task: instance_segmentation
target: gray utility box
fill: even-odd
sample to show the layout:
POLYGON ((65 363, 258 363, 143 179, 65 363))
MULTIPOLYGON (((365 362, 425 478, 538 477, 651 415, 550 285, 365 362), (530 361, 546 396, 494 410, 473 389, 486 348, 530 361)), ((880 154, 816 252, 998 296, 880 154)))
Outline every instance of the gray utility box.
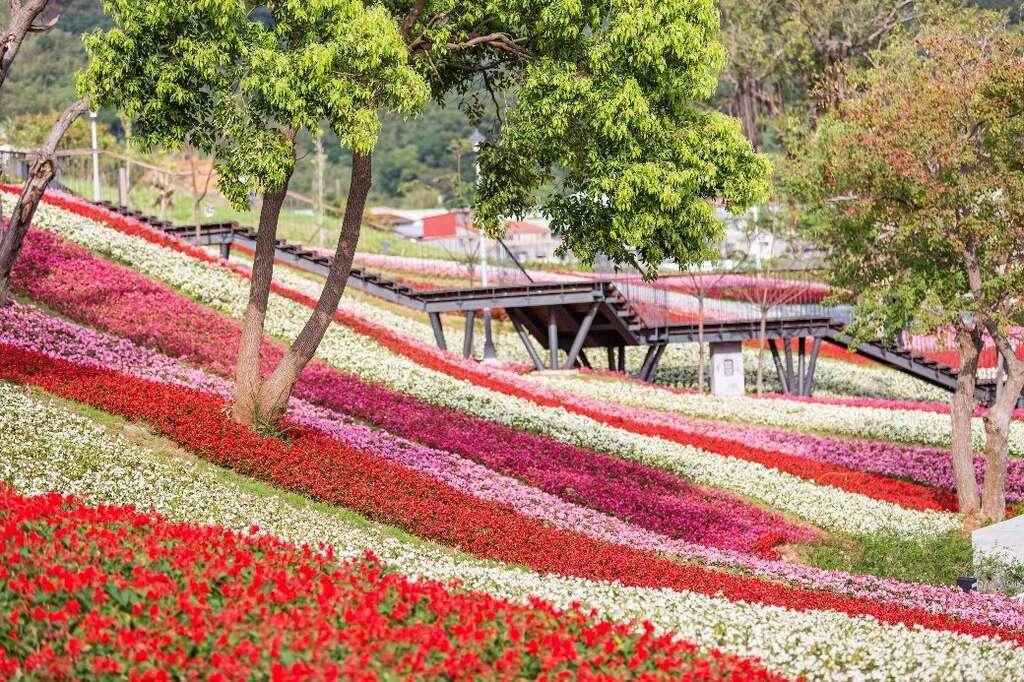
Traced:
POLYGON ((979 572, 978 589, 983 592, 1003 592, 1013 594, 1018 594, 1024 591, 1024 584, 1020 584, 1024 578, 1020 575, 1024 566, 1024 516, 1017 517, 973 531, 972 538, 975 565, 979 572), (997 568, 994 575, 987 575, 987 569, 997 568))
POLYGON ((722 396, 740 396, 745 394, 744 371, 742 353, 742 344, 737 342, 710 343, 711 353, 711 391, 713 395, 722 396))

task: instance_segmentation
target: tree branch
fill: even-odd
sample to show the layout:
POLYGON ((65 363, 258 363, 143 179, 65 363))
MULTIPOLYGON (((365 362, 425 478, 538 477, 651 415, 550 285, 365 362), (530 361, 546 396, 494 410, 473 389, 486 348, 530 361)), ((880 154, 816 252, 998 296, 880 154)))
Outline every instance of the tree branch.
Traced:
POLYGON ((417 0, 417 1, 403 20, 400 27, 400 31, 403 38, 407 39, 410 32, 417 22, 425 9, 426 4, 426 0, 417 0))
POLYGON ((36 33, 43 33, 50 30, 56 26, 61 16, 60 13, 42 24, 30 24, 27 32, 36 33))
POLYGON ((461 43, 448 43, 447 47, 452 50, 462 50, 469 49, 478 45, 487 45, 498 49, 524 58, 530 56, 530 51, 520 45, 521 40, 513 38, 506 33, 502 32, 473 37, 466 41, 461 43))

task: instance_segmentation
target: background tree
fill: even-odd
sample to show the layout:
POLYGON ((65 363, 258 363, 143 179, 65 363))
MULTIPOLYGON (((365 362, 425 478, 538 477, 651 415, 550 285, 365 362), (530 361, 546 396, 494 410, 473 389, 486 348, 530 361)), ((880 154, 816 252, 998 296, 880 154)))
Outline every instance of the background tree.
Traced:
POLYGON ((904 31, 936 19, 964 4, 961 0, 785 0, 787 21, 781 27, 782 39, 786 45, 790 73, 804 74, 807 89, 812 95, 818 111, 829 111, 845 98, 847 87, 845 75, 850 67, 862 66, 869 53, 885 46, 890 39, 904 31))
POLYGON ((85 100, 79 100, 67 108, 57 119, 43 143, 30 159, 29 171, 18 200, 10 217, 8 226, 0 239, 0 305, 6 304, 9 293, 9 283, 11 271, 43 194, 56 174, 56 149, 61 139, 72 123, 88 110, 85 100))
MULTIPOLYGON (((4 137, 6 142, 16 149, 34 149, 46 138, 55 120, 59 119, 60 111, 43 113, 23 114, 10 118, 4 125, 4 137)), ((90 124, 85 119, 77 119, 64 134, 58 146, 67 149, 92 149, 90 124)), ((119 146, 116 136, 112 134, 109 125, 101 122, 98 126, 98 148, 106 150, 113 150, 119 146)))
POLYGON ((1018 358, 1019 325, 1024 324, 1024 169, 1020 157, 1020 142, 1024 137, 1024 42, 1019 34, 1007 31, 1000 16, 972 13, 929 29, 916 39, 902 38, 876 57, 876 66, 847 80, 850 95, 835 114, 824 117, 806 156, 813 161, 789 180, 813 209, 813 234, 829 250, 832 283, 853 293, 857 308, 857 334, 862 338, 881 334, 893 340, 904 329, 928 333, 953 331, 960 357, 958 386, 951 399, 953 460, 960 506, 968 524, 1002 519, 1005 512, 1006 435, 1012 410, 1024 385, 1024 361, 1018 358), (971 428, 979 353, 986 338, 995 343, 1002 367, 997 373, 997 399, 985 415, 985 484, 980 499, 972 460, 971 428))
POLYGON ((785 0, 767 0, 763 2, 750 2, 746 0, 720 0, 717 4, 721 15, 722 29, 722 40, 727 52, 727 60, 720 84, 720 94, 726 111, 740 120, 744 133, 757 150, 764 149, 765 119, 780 113, 783 101, 784 68, 782 59, 787 50, 781 26, 786 16, 785 0))

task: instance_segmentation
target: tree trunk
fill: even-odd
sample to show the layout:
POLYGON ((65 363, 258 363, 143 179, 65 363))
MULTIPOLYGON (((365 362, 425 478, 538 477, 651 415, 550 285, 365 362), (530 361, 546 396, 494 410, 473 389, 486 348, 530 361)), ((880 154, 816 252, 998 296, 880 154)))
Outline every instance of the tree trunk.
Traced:
POLYGON ((55 151, 57 146, 72 123, 88 110, 86 101, 77 101, 70 106, 59 116, 42 145, 36 153, 17 203, 11 215, 9 225, 0 242, 0 305, 5 304, 9 293, 9 283, 11 271, 42 196, 56 173, 55 151))
MULTIPOLYGON (((188 157, 193 204, 193 222, 196 242, 199 243, 201 236, 201 226, 200 203, 197 178, 196 159, 196 150, 191 143, 191 134, 187 134, 185 141, 185 150, 188 157)), ((263 227, 261 215, 261 229, 263 227)))
POLYGON ((978 405, 975 395, 978 365, 982 344, 981 332, 978 328, 970 329, 957 329, 957 343, 960 362, 956 388, 950 399, 951 431, 951 455, 959 508, 967 530, 972 530, 979 525, 980 503, 976 475, 973 460, 972 431, 972 417, 978 405))
POLYGON ((1008 453, 1008 438, 1012 414, 1024 388, 1024 361, 1017 359, 1011 348, 1007 351, 1001 347, 998 354, 1002 356, 1004 374, 998 371, 999 364, 997 361, 997 394, 994 403, 987 411, 984 417, 986 439, 985 448, 985 457, 986 463, 984 485, 982 496, 982 517, 984 522, 998 522, 1005 518, 1006 499, 1005 494, 1008 453))
POLYGON ((22 3, 11 3, 11 13, 8 26, 0 41, 0 88, 3 85, 25 37, 30 32, 43 32, 56 25, 56 19, 44 25, 34 25, 35 21, 48 4, 48 0, 30 0, 22 3))
POLYGON ((240 423, 251 426, 259 416, 258 399, 262 379, 260 359, 266 313, 272 281, 278 223, 291 175, 290 170, 281 187, 265 193, 261 210, 251 277, 249 299, 242 323, 242 330, 235 374, 234 401, 231 418, 240 423))
POLYGON ((285 413, 292 389, 302 370, 311 359, 332 322, 350 272, 362 222, 366 199, 372 182, 370 154, 354 152, 352 156, 352 173, 349 193, 336 251, 325 284, 315 308, 301 331, 284 355, 273 372, 263 384, 260 391, 257 407, 259 417, 266 423, 275 423, 285 413))
POLYGON ((761 150, 763 146, 763 140, 758 119, 758 105, 755 95, 757 84, 753 76, 745 72, 738 77, 736 96, 736 115, 741 121, 743 132, 755 150, 761 150))

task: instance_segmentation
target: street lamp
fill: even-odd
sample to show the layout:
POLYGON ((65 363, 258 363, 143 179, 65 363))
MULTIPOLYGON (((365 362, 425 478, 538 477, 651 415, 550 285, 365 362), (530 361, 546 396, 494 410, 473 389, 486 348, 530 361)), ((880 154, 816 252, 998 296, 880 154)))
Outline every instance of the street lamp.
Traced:
POLYGON ((97 119, 98 117, 98 111, 90 111, 91 130, 93 191, 93 202, 99 202, 101 198, 100 193, 99 152, 98 147, 97 119))
MULTIPOLYGON (((492 333, 492 314, 490 308, 485 308, 483 312, 484 336, 483 361, 496 360, 497 356, 492 333)), ((479 232, 481 283, 484 288, 489 287, 487 257, 488 241, 482 227, 478 226, 479 232)), ((476 157, 475 164, 476 177, 475 182, 478 187, 480 178, 479 154, 480 148, 486 138, 479 130, 474 129, 469 139, 476 157)))

